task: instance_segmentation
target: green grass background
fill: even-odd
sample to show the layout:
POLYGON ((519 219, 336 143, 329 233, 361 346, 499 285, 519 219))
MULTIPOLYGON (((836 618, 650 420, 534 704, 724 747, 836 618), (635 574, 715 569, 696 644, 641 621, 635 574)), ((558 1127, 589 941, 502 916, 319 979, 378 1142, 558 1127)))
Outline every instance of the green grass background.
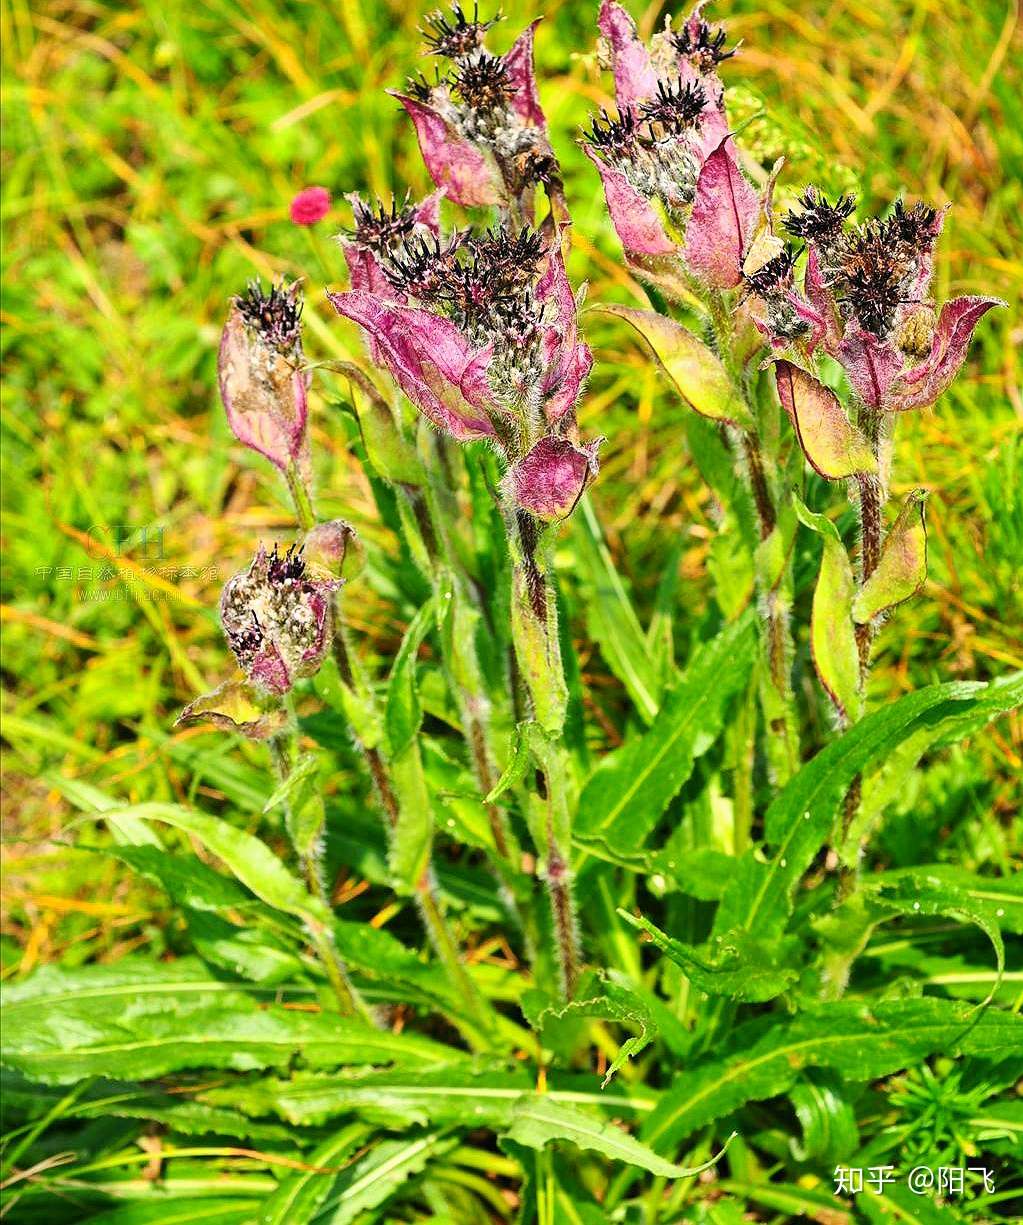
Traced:
MULTIPOLYGON (((163 947, 163 902, 106 860, 69 849, 69 813, 52 780, 68 777, 130 800, 232 801, 259 819, 243 797, 259 757, 220 736, 169 731, 179 707, 232 672, 214 613, 221 582, 247 562, 256 542, 292 530, 285 494, 269 467, 234 444, 215 395, 215 347, 227 298, 254 275, 306 278, 308 348, 314 360, 361 353, 354 327, 331 317, 322 289, 345 281, 333 235, 348 218, 340 193, 428 187, 409 125, 385 90, 419 67, 417 28, 428 6, 235 0, 122 4, 93 0, 3 3, 4 536, 3 559, 6 912, 3 922, 4 975, 19 976, 45 960, 111 959, 136 946, 163 947), (326 223, 304 232, 286 219, 290 196, 310 182, 329 186, 340 206, 326 223), (117 532, 134 533, 111 558, 117 532)), ((1015 0, 764 0, 717 5, 744 50, 725 69, 741 118, 766 109, 747 134, 764 159, 788 150, 784 190, 795 193, 810 177, 832 189, 859 181, 869 207, 880 208, 896 194, 954 204, 941 245, 937 293, 998 293, 1010 306, 984 319, 963 377, 935 408, 899 422, 895 490, 930 487, 931 578, 923 597, 898 611, 881 636, 871 696, 880 701, 934 680, 998 675, 1023 664, 1018 576, 1023 558, 1023 488, 1018 371, 1023 139, 1021 51, 1015 0)), ((595 499, 619 566, 648 610, 668 554, 681 542, 680 624, 708 604, 712 506, 684 452, 681 413, 622 327, 587 323, 598 363, 580 415, 584 433, 608 436, 595 499)), ((536 40, 542 97, 565 170, 574 223, 573 276, 590 281, 590 298, 643 302, 606 220, 597 175, 575 145, 578 129, 609 88, 593 57, 596 2, 549 3, 536 40)), ((965 857, 1007 861, 1017 847, 1005 819, 1018 803, 1023 727, 1007 719, 928 775, 927 824, 915 823, 911 802, 900 816, 905 839, 949 838, 965 857)), ((322 513, 348 517, 374 547, 391 548, 350 448, 346 422, 316 394, 312 427, 322 513)), ((363 650, 386 659, 401 635, 392 610, 368 589, 352 605, 363 650)), ((608 672, 578 626, 582 664, 595 704, 615 700, 608 672)), ((501 50, 540 9, 512 0, 492 41, 501 50)), ((632 5, 648 33, 664 10, 632 5)))

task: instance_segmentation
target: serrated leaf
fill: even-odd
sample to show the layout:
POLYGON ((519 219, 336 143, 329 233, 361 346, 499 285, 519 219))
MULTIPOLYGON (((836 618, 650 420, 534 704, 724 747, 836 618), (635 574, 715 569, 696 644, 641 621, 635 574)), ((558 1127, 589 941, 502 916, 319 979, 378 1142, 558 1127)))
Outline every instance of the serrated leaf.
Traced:
POLYGON ((802 523, 822 537, 821 563, 812 603, 810 641, 814 666, 821 683, 843 720, 848 723, 856 723, 862 712, 859 657, 851 608, 856 594, 856 584, 847 552, 835 526, 826 516, 811 513, 798 498, 793 498, 796 513, 802 523))
POLYGON ((603 762, 586 783, 581 794, 575 824, 575 837, 580 843, 599 842, 615 852, 634 854, 642 845, 653 826, 690 775, 696 758, 708 749, 721 730, 726 707, 731 696, 746 684, 756 653, 756 635, 752 615, 748 615, 699 648, 678 684, 669 692, 648 731, 603 762))
POLYGON ((408 1032, 397 1036, 351 1019, 263 1004, 258 996, 214 978, 202 964, 190 958, 166 964, 146 958, 126 958, 116 964, 67 971, 47 966, 4 992, 5 1064, 45 1083, 66 1084, 91 1075, 125 1079, 152 1078, 185 1068, 232 1068, 240 1071, 285 1066, 299 1056, 309 1066, 326 1067, 407 1061, 422 1064, 449 1059, 449 1048, 408 1032))
POLYGON ((853 616, 858 623, 863 624, 910 598, 920 590, 927 578, 927 539, 924 508, 926 493, 920 489, 908 495, 896 520, 884 541, 877 567, 863 585, 853 604, 853 616))
POLYGON ((609 1066, 601 1083, 601 1089, 606 1088, 616 1073, 627 1061, 640 1053, 657 1035, 658 1030, 650 1009, 644 1000, 634 990, 602 974, 593 982, 593 989, 600 993, 591 996, 580 986, 581 997, 561 1006, 543 1008, 534 1019, 534 1027, 542 1033, 546 1020, 564 1020, 574 1017, 595 1017, 638 1026, 640 1034, 626 1040, 609 1066))
POLYGON ((695 947, 676 940, 663 932, 643 916, 635 916, 620 908, 618 913, 635 927, 647 933, 657 948, 683 969, 692 983, 706 993, 746 1002, 761 1002, 774 998, 786 990, 799 976, 796 969, 784 965, 785 951, 780 942, 766 943, 739 929, 726 936, 717 936, 703 946, 695 947))
POLYGON ((699 414, 712 420, 735 423, 752 429, 749 410, 718 357, 701 341, 683 326, 661 314, 614 304, 603 304, 592 309, 623 319, 629 323, 646 342, 684 401, 699 414))
POLYGON ((870 1080, 910 1066, 936 1051, 952 1056, 972 1054, 1004 1058, 1016 1051, 1023 1058, 1023 1019, 991 1008, 982 1013, 957 1002, 934 998, 878 1002, 846 1002, 812 1005, 790 1022, 773 1017, 758 1019, 735 1030, 728 1054, 705 1061, 678 1074, 640 1131, 641 1138, 660 1152, 668 1152, 696 1129, 735 1110, 748 1101, 763 1100, 788 1091, 804 1067, 828 1067, 855 1081, 870 1080))
POLYGON ((645 1144, 613 1125, 595 1118, 574 1107, 553 1101, 548 1095, 535 1094, 516 1105, 511 1125, 504 1133, 509 1139, 528 1147, 542 1149, 554 1140, 566 1140, 581 1149, 595 1151, 608 1158, 642 1168, 657 1176, 671 1178, 691 1177, 715 1165, 728 1147, 727 1140, 721 1151, 711 1160, 694 1167, 683 1167, 662 1159, 645 1144))
POLYGON ((1017 706, 1023 686, 1022 676, 1013 684, 990 685, 962 682, 931 686, 906 696, 870 714, 819 753, 793 777, 769 807, 765 819, 765 837, 773 853, 765 863, 751 850, 740 859, 734 879, 724 896, 715 919, 715 934, 724 934, 741 926, 768 940, 782 931, 790 911, 792 894, 800 878, 831 834, 838 808, 853 778, 878 755, 889 751, 917 729, 952 715, 965 715, 982 706, 988 718, 1017 706))
POLYGON ((783 407, 792 420, 801 446, 807 459, 816 472, 823 477, 834 480, 877 471, 877 463, 867 439, 848 419, 835 394, 806 371, 786 360, 775 362, 775 374, 779 397, 783 407))

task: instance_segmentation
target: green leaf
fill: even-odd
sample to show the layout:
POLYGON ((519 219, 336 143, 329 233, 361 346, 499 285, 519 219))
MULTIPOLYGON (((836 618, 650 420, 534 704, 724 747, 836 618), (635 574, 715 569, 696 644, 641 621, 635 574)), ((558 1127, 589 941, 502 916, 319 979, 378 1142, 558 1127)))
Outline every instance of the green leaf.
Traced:
POLYGON ((585 785, 580 798, 575 825, 575 839, 582 844, 599 842, 614 852, 634 854, 640 847, 664 810, 690 776, 696 758, 709 748, 720 732, 729 698, 746 684, 756 655, 756 633, 751 613, 698 649, 680 681, 669 691, 653 723, 643 735, 603 761, 585 785))
POLYGON ((792 895, 797 883, 831 833, 838 809, 852 779, 880 754, 888 752, 921 726, 933 725, 952 714, 964 715, 982 705, 990 718, 1017 705, 1023 686, 1023 675, 1013 684, 991 685, 963 682, 938 685, 922 689, 870 714, 819 753, 794 776, 769 807, 765 819, 766 840, 774 852, 765 863, 751 850, 742 857, 715 919, 715 934, 724 934, 736 927, 744 927, 766 940, 780 933, 790 913, 792 895))
POLYGON ((230 877, 218 872, 194 856, 176 855, 152 845, 127 845, 103 848, 104 853, 114 856, 162 888, 175 905, 199 911, 207 910, 218 913, 228 910, 249 911, 262 908, 262 904, 230 877))
POLYGON ((239 881, 270 906, 307 921, 327 921, 330 913, 318 900, 309 895, 298 879, 293 876, 277 856, 260 840, 220 819, 175 805, 155 802, 104 811, 102 815, 115 829, 123 819, 153 821, 169 825, 197 838, 232 871, 239 881))
POLYGON ((352 1123, 338 1130, 309 1154, 306 1160, 312 1169, 300 1171, 284 1179, 278 1188, 264 1203, 258 1218, 258 1225, 309 1225, 315 1218, 334 1186, 337 1174, 350 1156, 370 1135, 370 1129, 360 1123, 352 1123), (323 1172, 335 1169, 335 1174, 323 1172))
MULTIPOLYGON (((999 923, 1006 907, 975 903, 968 890, 959 888, 950 874, 934 875, 923 868, 889 875, 883 879, 872 878, 866 888, 867 898, 875 905, 899 915, 939 915, 952 917, 975 925, 988 937, 995 951, 997 974, 985 1003, 993 998, 1001 982, 1005 967, 1005 951, 999 923)), ((1016 907, 1022 909, 1023 897, 1016 897, 1016 907)))
POLYGON ((410 747, 418 734, 422 720, 422 710, 416 686, 416 657, 424 639, 434 622, 434 606, 431 598, 420 608, 406 632, 392 666, 387 688, 385 722, 391 757, 398 757, 410 747))
POLYGON ((535 726, 532 721, 523 721, 517 724, 512 735, 511 743, 507 764, 500 778, 485 798, 485 804, 493 803, 510 789, 518 785, 524 777, 531 760, 529 742, 535 726))
POLYGON ((592 309, 623 319, 629 323, 647 343, 684 401, 703 416, 716 421, 729 422, 751 428, 753 424, 747 407, 720 360, 707 346, 681 325, 661 314, 614 304, 603 304, 592 309))
POLYGON ((581 1149, 595 1151, 608 1158, 642 1168, 657 1176, 669 1178, 690 1177, 714 1166, 728 1147, 728 1140, 715 1158, 700 1165, 688 1168, 663 1160, 646 1145, 612 1124, 604 1122, 576 1108, 553 1101, 549 1095, 535 1094, 522 1100, 515 1108, 512 1123, 504 1134, 510 1139, 525 1146, 540 1149, 556 1140, 566 1140, 581 1149))
POLYGON ((896 520, 884 541, 877 567, 863 585, 853 604, 853 616, 858 623, 865 623, 915 595, 922 587, 927 577, 927 538, 924 507, 927 494, 922 490, 915 490, 908 495, 896 520))
POLYGON ((88 1218, 90 1225, 247 1225, 254 1220, 261 1202, 253 1199, 223 1198, 179 1198, 154 1189, 149 1199, 136 1203, 124 1205, 88 1218))
POLYGON ((868 883, 878 888, 885 897, 902 896, 913 901, 913 882, 920 876, 926 883, 928 889, 946 891, 948 896, 1003 930, 1023 935, 1023 873, 1002 877, 980 876, 950 864, 932 864, 874 874, 868 883))
POLYGON ((682 943, 668 936, 647 919, 619 909, 618 913, 635 927, 647 933, 658 949, 680 966, 693 984, 708 994, 722 996, 745 1002, 760 1002, 774 998, 787 989, 798 978, 798 971, 784 964, 786 953, 780 942, 767 943, 738 928, 727 936, 716 936, 704 946, 696 947, 682 943))
POLYGON ((653 720, 659 706, 661 687, 643 630, 609 552, 588 497, 583 495, 573 517, 575 558, 585 590, 588 626, 608 665, 625 687, 640 717, 648 724, 653 720))
POLYGON ((846 1002, 812 1005, 790 1022, 780 1022, 776 1017, 760 1018, 735 1030, 729 1053, 678 1073, 641 1130, 640 1137, 660 1152, 671 1151, 685 1136, 747 1103, 787 1093, 805 1067, 830 1067, 851 1080, 867 1081, 907 1067, 935 1052, 1005 1058, 1016 1052, 1023 1058, 1023 1019, 991 1008, 982 1013, 956 1002, 934 998, 878 1002, 846 1002))
POLYGON ((297 1057, 314 1067, 399 1062, 426 1064, 450 1059, 456 1052, 412 1033, 393 1034, 350 1019, 260 1003, 258 996, 212 977, 207 969, 191 958, 165 964, 146 958, 126 958, 115 964, 67 971, 49 965, 4 992, 5 1064, 45 1083, 68 1083, 87 1076, 128 1079, 157 1077, 184 1068, 229 1068, 244 1070, 287 1066, 297 1057))
POLYGON ((979 702, 953 705, 941 718, 929 719, 913 730, 887 752, 876 769, 864 778, 862 798, 858 815, 851 824, 844 842, 838 849, 841 860, 848 864, 855 863, 865 842, 888 806, 897 801, 905 791, 910 774, 925 752, 954 744, 982 730, 991 719, 1023 703, 1023 674, 1018 673, 990 682, 979 702))
POLYGON ((318 1215, 313 1218, 317 1225, 346 1225, 387 1201, 398 1192, 414 1189, 414 1178, 426 1168, 429 1162, 445 1155, 458 1145, 458 1140, 438 1132, 427 1132, 379 1142, 363 1157, 340 1175, 318 1215))
POLYGON ((802 449, 812 467, 822 477, 834 480, 877 471, 877 463, 867 439, 848 419, 835 394, 810 374, 785 359, 775 362, 775 374, 781 404, 792 420, 802 449))
POLYGON ((848 1159, 859 1147, 859 1136, 855 1112, 847 1099, 841 1079, 832 1070, 817 1069, 807 1072, 789 1093, 795 1113, 802 1129, 802 1143, 792 1138, 789 1143, 797 1160, 831 1164, 848 1159))
POLYGON ((561 1021, 574 1017, 595 1017, 638 1026, 640 1034, 623 1042, 600 1084, 602 1089, 608 1085, 617 1071, 630 1059, 639 1054, 657 1035, 658 1029, 649 1006, 634 990, 602 973, 594 981, 593 988, 601 993, 587 998, 585 989, 579 988, 584 997, 558 1007, 543 1008, 535 1018, 534 1025, 542 1034, 544 1023, 549 1020, 561 1021))
POLYGON ((852 615, 852 606, 856 591, 855 581, 847 552, 835 526, 826 516, 811 513, 797 497, 792 500, 798 517, 803 524, 821 535, 823 544, 820 568, 812 605, 810 635, 811 652, 816 671, 822 685, 845 723, 856 723, 862 714, 859 658, 852 615))

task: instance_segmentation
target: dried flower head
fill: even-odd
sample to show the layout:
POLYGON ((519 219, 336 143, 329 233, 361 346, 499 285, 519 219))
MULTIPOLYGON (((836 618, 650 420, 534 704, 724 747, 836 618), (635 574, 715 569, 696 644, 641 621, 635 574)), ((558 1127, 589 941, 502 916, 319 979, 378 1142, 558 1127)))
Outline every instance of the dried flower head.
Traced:
POLYGON ((261 343, 281 353, 293 353, 299 345, 301 337, 301 317, 304 304, 298 283, 272 285, 268 292, 264 292, 260 279, 249 282, 245 292, 234 301, 248 330, 256 335, 261 343))

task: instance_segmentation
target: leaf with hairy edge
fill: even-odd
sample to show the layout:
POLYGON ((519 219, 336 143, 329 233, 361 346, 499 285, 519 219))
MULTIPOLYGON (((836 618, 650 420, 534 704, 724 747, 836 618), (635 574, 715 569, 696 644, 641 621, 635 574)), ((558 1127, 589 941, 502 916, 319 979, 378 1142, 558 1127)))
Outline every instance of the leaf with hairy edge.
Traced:
MULTIPOLYGON (((535 1080, 524 1067, 484 1067, 466 1061, 431 1067, 349 1071, 337 1075, 297 1072, 287 1079, 266 1079, 231 1084, 200 1091, 200 1099, 209 1104, 234 1108, 257 1117, 271 1115, 295 1126, 320 1126, 343 1114, 354 1113, 367 1120, 411 1126, 427 1120, 439 1125, 490 1128, 498 1132, 510 1126, 516 1105, 535 1094, 535 1080)), ((583 1104, 616 1114, 650 1110, 650 1097, 560 1089, 555 1085, 545 1095, 554 1103, 567 1106, 583 1104)))
POLYGON ((575 825, 577 843, 598 842, 621 854, 639 851, 654 824, 691 774, 695 759, 709 748, 720 733, 729 698, 746 684, 756 656, 756 636, 753 614, 748 613, 698 649, 678 684, 668 693, 649 730, 604 761, 587 782, 580 797, 575 825))
POLYGON ((250 1225, 259 1209, 260 1201, 255 1199, 223 1198, 190 1198, 154 1193, 151 1200, 121 1206, 89 1217, 90 1225, 250 1225))
POLYGON ((577 994, 581 997, 559 1007, 546 1007, 535 1017, 534 1026, 542 1034, 545 1020, 559 1021, 575 1017, 595 1017, 638 1026, 640 1033, 622 1043, 617 1054, 607 1070, 601 1084, 602 1089, 608 1085, 617 1071, 630 1059, 639 1054, 657 1035, 658 1030, 649 1006, 637 993, 624 984, 615 981, 603 973, 594 977, 588 988, 581 985, 577 994), (590 989, 599 993, 595 995, 589 995, 590 989))
POLYGON ((774 853, 765 863, 751 849, 740 859, 734 877, 720 904, 714 926, 715 934, 724 934, 739 926, 754 932, 763 940, 779 935, 788 919, 794 887, 831 834, 838 808, 851 782, 877 755, 891 751, 920 727, 935 724, 952 715, 965 715, 983 703, 989 719, 1018 705, 1020 686, 956 682, 924 688, 866 716, 802 767, 770 805, 765 818, 766 841, 774 853))
POLYGON ((253 740, 264 740, 278 732, 286 725, 287 716, 278 700, 271 699, 256 687, 243 681, 228 681, 213 691, 194 700, 178 716, 175 726, 208 722, 221 729, 235 732, 253 740))
POLYGON ((124 1079, 151 1078, 184 1068, 202 1067, 244 1070, 286 1066, 299 1056, 308 1066, 321 1067, 409 1062, 419 1065, 458 1059, 458 1052, 410 1032, 396 1035, 350 1019, 265 1004, 250 992, 212 977, 204 965, 190 958, 166 964, 146 958, 127 958, 115 964, 67 971, 47 966, 4 992, 5 1064, 45 1083, 68 1083, 90 1075, 124 1079))
POLYGON ((976 925, 989 939, 995 951, 997 974, 984 1004, 990 1002, 1000 986, 1005 967, 1005 950, 1000 928, 998 910, 1005 907, 994 907, 994 916, 988 907, 977 905, 967 891, 959 888, 949 876, 932 876, 925 868, 896 874, 879 882, 875 877, 866 887, 868 901, 881 908, 900 915, 940 915, 976 925))
POLYGON ((268 813, 280 804, 284 806, 286 823, 292 845, 299 856, 309 856, 322 832, 325 819, 322 785, 319 774, 320 759, 318 754, 307 753, 300 756, 284 780, 278 786, 264 805, 263 812, 268 813))
POLYGON ((393 756, 399 756, 412 744, 419 731, 422 720, 422 710, 416 686, 415 670, 417 653, 434 620, 433 600, 429 599, 418 611, 406 632, 393 663, 387 687, 385 722, 390 752, 393 756))
POLYGON ((835 394, 806 371, 786 360, 775 362, 775 376, 781 405, 792 420, 801 446, 808 461, 818 474, 828 479, 842 479, 856 474, 877 472, 877 463, 867 439, 847 418, 835 394))
POLYGON ((979 702, 954 706, 939 720, 928 720, 916 728, 885 754, 877 768, 864 778, 860 811, 850 826, 845 839, 837 848, 841 861, 851 865, 858 859, 861 846, 868 838, 887 807, 902 795, 912 771, 925 752, 956 743, 980 731, 993 717, 1023 704, 1023 672, 991 681, 979 702))
POLYGON ((122 818, 159 822, 195 836, 230 869, 237 879, 268 905, 307 921, 324 922, 330 917, 327 908, 308 893, 300 882, 262 841, 218 818, 167 803, 143 803, 126 808, 103 811, 102 817, 115 827, 122 818))
POLYGON ((613 304, 606 304, 591 309, 623 319, 646 341, 685 403, 702 416, 715 421, 733 423, 750 429, 753 425, 749 410, 718 357, 686 328, 663 315, 650 311, 613 304))
POLYGON ((636 928, 647 933, 657 948, 682 969, 695 986, 710 995, 723 996, 744 1002, 762 1002, 780 996, 798 977, 798 971, 785 965, 785 951, 779 942, 768 944, 739 929, 725 937, 717 936, 703 946, 696 947, 682 943, 669 936, 644 917, 619 909, 618 913, 636 928))
POLYGON ((855 1081, 868 1081, 907 1067, 934 1053, 1004 1058, 1016 1051, 1023 1058, 1023 1018, 991 1009, 981 1013, 958 1002, 933 997, 868 1004, 854 1001, 812 1005, 790 1022, 780 1022, 776 1016, 755 1019, 735 1030, 728 1054, 707 1060, 678 1074, 642 1127, 640 1137, 659 1152, 669 1153, 691 1132, 749 1102, 763 1100, 789 1091, 804 1067, 828 1067, 855 1081))
POLYGON ((661 686, 642 628, 606 545, 600 527, 588 498, 584 494, 573 517, 575 560, 585 589, 587 616, 589 628, 611 670, 624 686, 641 718, 649 724, 657 712, 661 695, 661 686))
POLYGON ((351 1154, 370 1137, 371 1129, 361 1123, 352 1123, 338 1130, 310 1153, 306 1159, 310 1168, 286 1177, 264 1203, 258 1218, 258 1225, 309 1225, 314 1221, 351 1154))
POLYGON ((852 615, 852 605, 856 592, 855 581, 848 555, 836 527, 826 516, 810 512, 800 500, 793 495, 793 504, 800 522, 821 536, 823 546, 819 573, 813 596, 810 632, 811 653, 818 678, 845 724, 857 722, 862 712, 862 698, 858 652, 852 615))
POLYGON ((874 874, 870 879, 871 886, 875 886, 886 896, 904 895, 911 903, 914 897, 913 882, 919 877, 925 878, 930 890, 938 889, 946 891, 963 903, 963 911, 978 914, 990 923, 996 924, 1003 930, 1023 935, 1023 874, 1019 873, 1003 877, 987 877, 976 875, 950 864, 932 864, 874 874))
POLYGON ((400 1140, 385 1140, 375 1145, 366 1155, 346 1169, 339 1177, 315 1220, 317 1225, 346 1225, 382 1204, 401 1191, 414 1189, 414 1178, 423 1172, 429 1162, 445 1155, 458 1145, 459 1139, 438 1132, 405 1135, 400 1140))
POLYGON ((515 1109, 512 1124, 505 1134, 511 1139, 524 1146, 541 1149, 554 1140, 566 1140, 582 1149, 595 1151, 613 1160, 619 1160, 646 1170, 655 1175, 668 1178, 690 1177, 714 1166, 726 1150, 731 1137, 713 1159, 694 1167, 685 1167, 663 1160, 646 1145, 612 1124, 604 1122, 573 1107, 553 1102, 548 1095, 536 1094, 519 1102, 515 1109))
POLYGON ((915 490, 908 495, 894 524, 884 541, 877 567, 863 585, 853 604, 853 616, 858 623, 865 623, 915 595, 922 588, 927 576, 927 540, 924 506, 927 495, 924 490, 915 490))

